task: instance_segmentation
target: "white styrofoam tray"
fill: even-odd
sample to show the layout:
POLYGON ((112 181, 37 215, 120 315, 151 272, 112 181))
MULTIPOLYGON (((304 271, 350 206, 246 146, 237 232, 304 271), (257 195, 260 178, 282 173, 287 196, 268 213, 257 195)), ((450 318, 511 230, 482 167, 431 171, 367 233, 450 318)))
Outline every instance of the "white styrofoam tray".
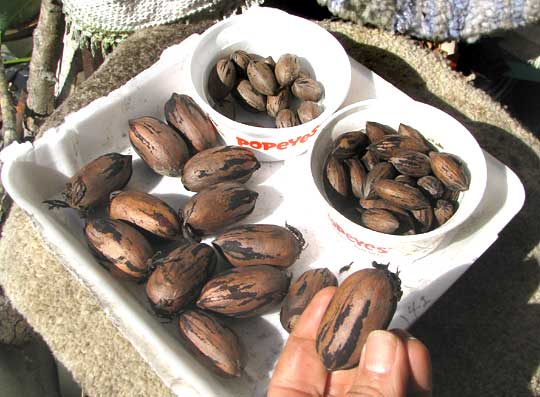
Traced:
MULTIPOLYGON (((258 318, 230 321, 246 348, 245 375, 239 380, 225 380, 210 373, 188 354, 179 342, 175 323, 164 324, 154 316, 147 302, 143 286, 115 279, 100 266, 87 248, 82 230, 83 220, 72 210, 49 210, 41 201, 57 197, 68 178, 82 166, 99 155, 114 151, 133 154, 134 173, 126 189, 147 191, 158 196, 175 208, 181 207, 192 193, 185 191, 177 178, 160 177, 152 173, 131 149, 127 135, 127 119, 148 115, 163 118, 163 105, 173 91, 190 94, 184 90, 184 60, 200 36, 195 35, 165 51, 158 62, 120 88, 66 118, 65 123, 49 131, 34 143, 13 144, 2 152, 2 181, 7 191, 18 205, 30 214, 46 241, 69 271, 93 293, 113 322, 166 384, 177 394, 183 396, 263 396, 276 360, 288 335, 280 326, 278 311, 258 318)), ((411 263, 391 263, 391 270, 399 269, 404 293, 390 327, 408 327, 432 305, 497 238, 499 232, 522 207, 524 199, 524 190, 520 181, 510 169, 486 153, 488 184, 481 204, 452 240, 426 257, 411 263)), ((340 280, 355 270, 370 266, 370 260, 334 231, 325 214, 310 197, 314 192, 309 181, 309 160, 305 154, 285 162, 265 163, 246 185, 260 193, 255 210, 243 223, 272 223, 282 225, 286 222, 299 228, 309 245, 291 270, 294 278, 309 268, 326 267, 339 269, 352 263, 348 270, 339 273, 340 280)), ((343 105, 371 98, 399 97, 408 101, 407 96, 372 72, 351 59, 353 70, 350 94, 343 105)))

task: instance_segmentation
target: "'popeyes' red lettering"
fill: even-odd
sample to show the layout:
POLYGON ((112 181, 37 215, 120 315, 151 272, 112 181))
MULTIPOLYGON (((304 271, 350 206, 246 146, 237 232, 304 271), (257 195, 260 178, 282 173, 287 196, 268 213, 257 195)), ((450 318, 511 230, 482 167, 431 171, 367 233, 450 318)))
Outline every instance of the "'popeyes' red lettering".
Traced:
POLYGON ((303 144, 316 134, 318 127, 317 125, 312 131, 307 134, 298 136, 279 143, 255 140, 248 140, 237 136, 236 138, 238 146, 248 146, 254 149, 261 149, 265 151, 273 149, 284 150, 291 146, 293 147, 297 145, 298 143, 303 144))
POLYGON ((388 249, 381 247, 377 247, 371 244, 361 241, 355 237, 348 233, 333 219, 329 217, 332 224, 337 231, 344 236, 350 241, 354 243, 363 249, 367 250, 368 252, 375 253, 384 254, 388 253, 388 249))

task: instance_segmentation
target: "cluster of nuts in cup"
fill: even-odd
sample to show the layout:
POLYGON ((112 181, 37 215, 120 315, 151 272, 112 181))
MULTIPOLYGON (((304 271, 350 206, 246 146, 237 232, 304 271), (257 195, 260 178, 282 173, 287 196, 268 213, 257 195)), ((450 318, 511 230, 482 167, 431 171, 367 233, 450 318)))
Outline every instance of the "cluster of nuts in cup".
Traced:
POLYGON ((255 54, 250 54, 241 50, 236 50, 229 56, 220 59, 212 68, 208 78, 207 89, 210 96, 215 103, 215 109, 232 120, 236 120, 236 112, 235 103, 240 104, 246 111, 258 113, 264 112, 275 121, 276 128, 291 127, 311 121, 320 115, 323 111, 323 107, 319 102, 323 96, 323 87, 321 83, 312 78, 306 70, 302 70, 298 56, 291 54, 283 54, 276 63, 272 57, 264 58, 255 54), (294 109, 294 97, 300 101, 298 107, 294 109))
POLYGON ((353 221, 367 228, 386 234, 409 235, 429 232, 446 223, 457 210, 460 193, 469 189, 470 175, 464 162, 458 156, 438 151, 419 131, 408 125, 400 124, 397 131, 389 126, 368 120, 364 130, 352 131, 343 134, 336 139, 326 161, 324 173, 327 193, 335 208, 353 221))
MULTIPOLYGON (((148 301, 156 315, 176 319, 181 340, 192 353, 219 375, 236 377, 241 375, 244 364, 242 342, 228 324, 236 318, 250 318, 270 312, 281 303, 280 321, 289 333, 314 295, 324 287, 338 285, 337 278, 327 269, 307 270, 290 286, 291 276, 287 269, 296 262, 305 246, 302 234, 293 227, 268 224, 235 224, 253 211, 259 194, 243 185, 261 166, 250 149, 233 146, 219 146, 216 131, 208 117, 189 96, 173 94, 165 106, 166 123, 154 117, 146 116, 129 121, 129 139, 134 149, 153 172, 164 176, 179 177, 184 188, 195 193, 178 212, 155 195, 140 191, 123 190, 132 176, 132 157, 112 152, 98 157, 78 170, 68 181, 62 193, 63 200, 46 200, 51 207, 68 207, 78 210, 85 220, 84 233, 89 247, 98 260, 116 277, 137 282, 144 287, 148 301), (214 236, 213 245, 202 243, 200 239, 214 236), (226 270, 218 270, 218 261, 225 265, 226 270)), ((399 278, 384 266, 376 265, 374 269, 364 269, 351 274, 338 288, 318 331, 317 350, 322 361, 329 370, 350 368, 358 364, 362 346, 370 330, 387 328, 401 294, 399 278)))

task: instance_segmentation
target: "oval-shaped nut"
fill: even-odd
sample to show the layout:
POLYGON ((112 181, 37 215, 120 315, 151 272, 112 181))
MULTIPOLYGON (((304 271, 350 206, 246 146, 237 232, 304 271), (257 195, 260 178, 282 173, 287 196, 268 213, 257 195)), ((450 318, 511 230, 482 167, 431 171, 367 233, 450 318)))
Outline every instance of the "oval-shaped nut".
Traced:
POLYGON ((444 153, 430 152, 429 155, 431 159, 432 169, 434 174, 449 190, 458 191, 464 191, 468 190, 470 181, 468 171, 462 160, 456 156, 448 153, 444 153))
POLYGON ((449 201, 454 204, 457 204, 461 193, 459 192, 461 191, 454 191, 449 189, 445 189, 442 196, 441 195, 441 199, 448 201, 449 201))
POLYGON ((408 175, 397 175, 394 179, 395 181, 406 184, 410 186, 415 187, 417 186, 417 180, 414 178, 408 175))
POLYGON ((349 169, 350 180, 350 184, 352 192, 355 197, 360 199, 364 198, 364 185, 367 177, 367 173, 364 167, 359 159, 355 158, 351 158, 344 160, 347 165, 349 169))
POLYGON ((322 97, 323 93, 323 88, 321 84, 317 81, 313 79, 309 78, 297 78, 294 82, 291 87, 291 91, 293 95, 300 99, 304 101, 311 101, 315 102, 319 101, 322 97))
POLYGON ((202 235, 210 233, 235 223, 250 214, 253 210, 258 196, 257 192, 248 189, 238 182, 226 182, 210 186, 202 190, 190 198, 182 210, 184 222, 184 226, 190 234, 198 235, 202 235))
POLYGON ((234 96, 239 99, 240 104, 247 110, 253 112, 260 112, 265 111, 266 107, 266 98, 267 97, 255 90, 251 83, 247 80, 242 80, 237 86, 233 92, 234 96))
POLYGON ((391 234, 395 232, 400 226, 399 221, 391 212, 383 209, 368 209, 361 214, 361 220, 363 225, 368 228, 375 231, 387 234, 391 234))
POLYGON ((371 143, 377 142, 383 139, 387 135, 396 135, 398 132, 391 127, 383 124, 371 121, 367 121, 366 124, 366 133, 368 136, 371 143))
POLYGON ((333 156, 339 158, 347 158, 352 157, 358 154, 362 154, 363 150, 367 147, 369 143, 369 139, 367 135, 362 131, 358 130, 359 131, 350 131, 343 134, 336 138, 333 144, 332 153, 333 156))
POLYGON ((132 157, 129 155, 122 155, 118 153, 109 153, 99 157, 87 164, 68 180, 62 194, 66 204, 75 209, 85 210, 107 201, 111 192, 121 189, 127 184, 132 174, 132 157))
POLYGON ((278 112, 275 122, 277 128, 287 128, 296 126, 300 124, 296 112, 290 109, 283 109, 278 112))
POLYGON ((411 150, 401 150, 389 159, 389 162, 392 163, 396 170, 402 174, 417 177, 422 177, 428 175, 431 171, 430 158, 426 154, 411 150))
POLYGON ((223 115, 231 120, 235 120, 236 116, 236 110, 235 106, 234 101, 230 95, 218 102, 214 103, 213 107, 217 111, 223 115))
POLYGON ((150 245, 143 235, 133 227, 121 221, 102 218, 97 219, 89 220, 85 226, 84 230, 89 246, 97 253, 108 261, 120 271, 134 279, 140 279, 146 276, 148 272, 148 267, 147 262, 154 253, 150 245))
POLYGON ((242 50, 235 50, 231 55, 231 59, 235 65, 237 69, 237 74, 240 74, 245 76, 247 72, 247 67, 251 59, 248 53, 242 50))
POLYGON ((425 233, 431 230, 432 228, 434 217, 434 213, 432 208, 433 207, 430 206, 416 210, 411 210, 411 213, 416 220, 420 223, 420 233, 425 233))
POLYGON ((383 179, 391 179, 395 177, 396 172, 391 163, 382 162, 375 165, 367 174, 363 189, 363 198, 376 198, 376 193, 374 189, 374 184, 379 181, 383 179))
POLYGON ((370 151, 366 151, 366 153, 362 156, 361 160, 365 167, 367 171, 371 171, 375 166, 375 165, 379 163, 379 159, 378 158, 374 153, 370 151))
POLYGON ((306 123, 318 117, 324 110, 322 106, 315 102, 309 101, 302 101, 299 106, 297 110, 298 116, 301 123, 306 123))
POLYGON ((236 73, 236 68, 233 62, 228 58, 224 58, 219 60, 211 70, 208 79, 207 88, 210 95, 215 101, 219 101, 226 97, 231 92, 235 85, 237 80, 236 73))
POLYGON ((167 122, 177 129, 183 136, 195 151, 200 151, 216 145, 218 138, 217 130, 208 116, 195 102, 190 96, 186 95, 173 93, 170 99, 166 102, 164 111, 167 122))
POLYGON ((294 328, 298 320, 317 292, 327 287, 338 285, 338 281, 335 275, 327 268, 307 270, 290 286, 288 293, 282 303, 280 314, 280 321, 284 329, 290 333, 294 328))
POLYGON ((198 192, 207 187, 217 183, 235 181, 240 183, 244 183, 251 177, 254 172, 260 168, 260 164, 251 150, 247 148, 236 146, 219 146, 199 152, 187 161, 183 169, 181 179, 184 186, 187 190, 198 192))
POLYGON ((248 79, 255 90, 264 95, 277 95, 279 87, 272 69, 269 65, 264 62, 256 61, 252 61, 248 64, 247 73, 248 79))
POLYGON ((109 206, 109 215, 111 219, 122 220, 133 224, 153 234, 166 239, 173 239, 180 235, 181 229, 181 221, 176 213, 168 204, 154 196, 141 192, 127 191, 129 192, 121 192, 112 197, 109 206))
POLYGON ((350 182, 350 179, 342 162, 330 155, 327 159, 327 162, 325 168, 325 173, 326 179, 332 189, 340 195, 344 197, 348 196, 350 190, 349 186, 350 182))
POLYGON ((417 185, 425 191, 434 198, 441 198, 445 190, 443 185, 436 177, 429 175, 417 179, 417 185))
POLYGON ((288 88, 282 88, 277 95, 273 96, 267 96, 267 100, 266 109, 268 115, 275 118, 281 110, 289 108, 290 100, 290 94, 288 88))
POLYGON ((368 146, 368 150, 373 152, 381 159, 387 160, 396 155, 403 149, 407 149, 423 153, 428 153, 430 149, 425 143, 416 139, 407 136, 393 135, 387 135, 382 139, 368 146))
POLYGON ((191 243, 183 241, 169 252, 159 252, 150 260, 150 266, 155 269, 150 276, 146 285, 146 294, 155 312, 161 315, 172 315, 196 300, 202 288, 216 267, 216 255, 214 251, 209 245, 201 243, 191 243))
POLYGON ((297 79, 300 72, 300 64, 299 60, 297 56, 293 54, 283 54, 278 60, 275 66, 275 74, 277 81, 281 87, 289 86, 297 79))
POLYGON ((408 215, 407 211, 386 201, 382 199, 360 199, 359 202, 360 206, 365 209, 382 209, 387 210, 391 212, 396 215, 408 215))
POLYGON ((239 377, 242 371, 241 356, 241 349, 238 337, 232 330, 222 324, 212 315, 200 310, 188 310, 181 313, 178 320, 179 330, 180 334, 190 350, 198 357, 202 360, 204 364, 220 375, 230 377, 239 377))
POLYGON ((238 226, 228 230, 216 238, 212 243, 229 263, 234 266, 268 265, 282 267, 289 267, 296 261, 305 245, 302 235, 298 230, 289 226, 286 228, 276 225, 266 224, 248 224, 238 226))
POLYGON ((168 125, 153 117, 147 116, 129 120, 129 139, 135 150, 146 164, 155 172, 160 175, 176 177, 180 175, 182 167, 189 157, 189 151, 185 142, 179 134, 168 125))
POLYGON ((442 225, 448 221, 452 217, 455 212, 455 209, 451 202, 444 200, 437 200, 436 206, 434 210, 434 214, 437 221, 439 225, 442 225))
POLYGON ((423 136, 419 131, 414 128, 409 126, 402 123, 400 123, 397 133, 402 136, 406 136, 425 142, 425 140, 423 136))
POLYGON ((237 267, 219 274, 208 282, 204 287, 197 302, 197 306, 203 309, 213 311, 228 316, 241 318, 254 317, 266 313, 283 300, 289 288, 290 276, 285 272, 273 266, 255 265, 256 266, 237 267))
POLYGON ((362 348, 370 332, 379 329, 386 329, 395 312, 399 300, 401 296, 400 280, 396 274, 388 271, 385 267, 378 265, 375 269, 363 269, 352 274, 344 280, 335 293, 320 323, 316 338, 316 349, 326 369, 333 371, 352 368, 358 365, 362 348))
POLYGON ((374 185, 374 190, 380 197, 397 206, 409 210, 420 209, 430 206, 429 202, 419 189, 389 179, 378 180, 374 185))

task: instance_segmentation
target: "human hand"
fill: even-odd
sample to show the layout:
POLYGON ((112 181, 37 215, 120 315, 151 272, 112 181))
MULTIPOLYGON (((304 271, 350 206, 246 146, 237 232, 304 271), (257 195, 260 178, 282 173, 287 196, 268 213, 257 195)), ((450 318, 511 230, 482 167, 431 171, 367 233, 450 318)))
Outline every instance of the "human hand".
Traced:
POLYGON ((268 397, 402 397, 406 396, 423 397, 431 397, 431 365, 429 353, 424 344, 403 330, 377 331, 370 333, 362 351, 359 366, 353 369, 330 372, 325 369, 316 352, 315 340, 319 324, 336 288, 328 287, 319 292, 307 307, 290 335, 276 366, 268 391, 268 397))

